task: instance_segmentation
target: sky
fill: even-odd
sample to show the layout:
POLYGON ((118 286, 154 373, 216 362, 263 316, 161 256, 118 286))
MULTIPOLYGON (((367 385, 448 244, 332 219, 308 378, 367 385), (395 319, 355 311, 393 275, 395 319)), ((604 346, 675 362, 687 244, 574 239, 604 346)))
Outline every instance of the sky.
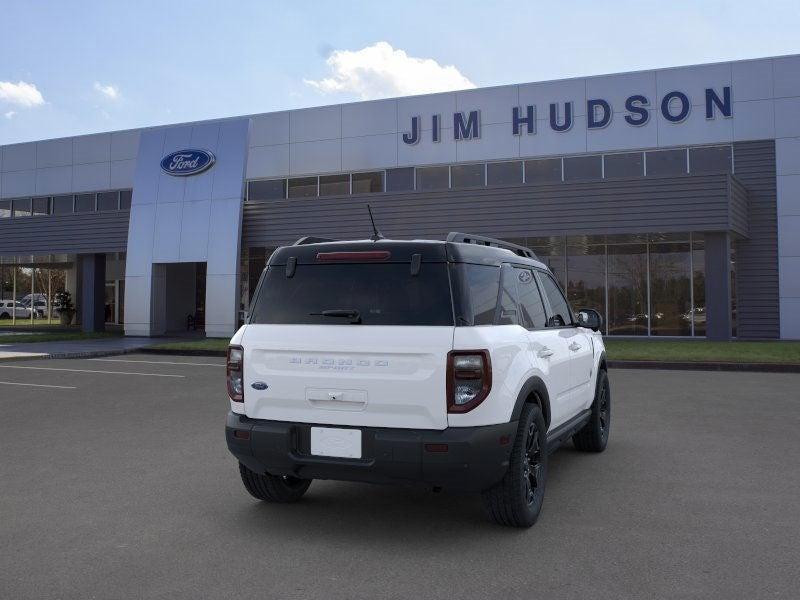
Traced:
POLYGON ((326 1, 257 2, 200 0, 163 2, 0 0, 0 144, 395 96, 702 63, 800 53, 800 2, 796 0, 729 1, 706 0, 657 2, 599 0, 562 2, 482 0, 326 1))

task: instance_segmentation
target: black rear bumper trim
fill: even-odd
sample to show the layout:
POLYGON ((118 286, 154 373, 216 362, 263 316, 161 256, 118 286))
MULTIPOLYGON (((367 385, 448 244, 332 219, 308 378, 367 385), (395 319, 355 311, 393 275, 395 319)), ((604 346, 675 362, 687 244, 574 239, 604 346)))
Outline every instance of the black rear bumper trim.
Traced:
POLYGON ((517 421, 493 425, 435 430, 356 427, 362 431, 362 459, 349 459, 314 456, 310 454, 310 427, 323 425, 252 419, 229 411, 226 424, 226 438, 229 450, 242 463, 255 472, 312 479, 325 479, 381 483, 420 483, 431 486, 464 491, 479 491, 491 487, 502 479, 508 468, 511 450, 518 425, 517 421), (426 450, 427 444, 436 444, 439 451, 426 450), (443 443, 448 449, 441 452, 443 443))

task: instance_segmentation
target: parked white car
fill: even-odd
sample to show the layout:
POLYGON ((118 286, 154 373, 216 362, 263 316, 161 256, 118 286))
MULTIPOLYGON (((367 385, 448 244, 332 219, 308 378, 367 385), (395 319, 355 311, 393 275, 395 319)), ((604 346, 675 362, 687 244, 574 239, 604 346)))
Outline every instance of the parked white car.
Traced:
POLYGON ((6 300, 0 300, 0 319, 12 319, 14 316, 18 319, 30 319, 31 313, 30 309, 24 306, 20 301, 6 300))
POLYGON ((232 338, 227 361, 227 381, 230 409, 226 426, 227 446, 238 460, 243 485, 252 496, 270 502, 298 501, 315 478, 383 483, 419 482, 434 488, 481 492, 490 518, 503 525, 529 527, 538 519, 544 496, 549 454, 570 437, 579 451, 600 452, 607 446, 610 424, 610 390, 599 314, 589 309, 574 314, 552 274, 529 249, 488 238, 454 233, 445 241, 392 241, 380 239, 346 242, 303 239, 272 254, 258 284, 249 320, 232 338))

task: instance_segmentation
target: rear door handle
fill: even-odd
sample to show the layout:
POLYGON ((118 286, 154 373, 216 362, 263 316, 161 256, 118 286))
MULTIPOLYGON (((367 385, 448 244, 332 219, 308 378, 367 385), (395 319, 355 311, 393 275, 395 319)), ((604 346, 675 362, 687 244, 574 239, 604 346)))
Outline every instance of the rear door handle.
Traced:
POLYGON ((554 352, 548 348, 544 347, 538 351, 538 356, 541 358, 548 358, 554 354, 554 352))
POLYGON ((577 351, 581 349, 582 347, 581 345, 575 342, 573 342, 569 345, 569 349, 572 351, 577 351))

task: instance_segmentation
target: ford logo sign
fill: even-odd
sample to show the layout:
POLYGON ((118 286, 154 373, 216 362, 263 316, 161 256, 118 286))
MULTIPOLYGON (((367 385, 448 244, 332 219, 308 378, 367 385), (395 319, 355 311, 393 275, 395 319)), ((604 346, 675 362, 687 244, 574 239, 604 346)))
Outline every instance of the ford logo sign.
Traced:
POLYGON ((210 168, 215 163, 215 157, 210 151, 195 149, 188 149, 174 152, 169 154, 162 159, 161 164, 161 169, 166 173, 173 176, 186 176, 198 174, 210 168))

